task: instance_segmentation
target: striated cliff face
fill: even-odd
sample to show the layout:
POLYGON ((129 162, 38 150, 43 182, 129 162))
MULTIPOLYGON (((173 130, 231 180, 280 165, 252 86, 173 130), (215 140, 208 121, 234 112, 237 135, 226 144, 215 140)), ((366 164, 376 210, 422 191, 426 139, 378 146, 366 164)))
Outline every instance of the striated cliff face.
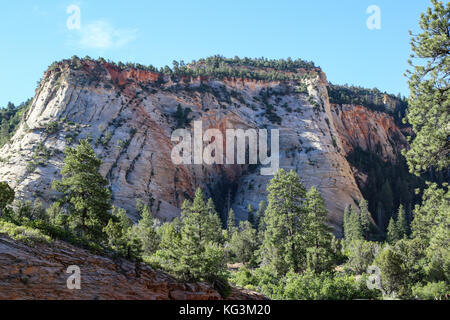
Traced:
POLYGON ((214 199, 219 212, 224 212, 232 205, 238 218, 245 219, 247 215, 246 208, 251 203, 255 208, 266 195, 266 186, 272 176, 261 176, 259 171, 244 165, 174 165, 171 160, 171 150, 174 144, 169 138, 178 123, 174 115, 179 105, 183 110, 190 108, 189 120, 202 120, 204 129, 217 128, 223 131, 228 128, 280 128, 280 167, 295 170, 307 187, 316 186, 321 191, 330 213, 329 220, 339 235, 344 208, 359 201, 362 197, 355 180, 353 171, 344 157, 353 147, 373 148, 380 144, 383 157, 393 159, 399 147, 404 144, 404 137, 387 114, 372 112, 362 107, 329 105, 326 76, 319 70, 298 70, 308 91, 298 89, 298 83, 290 81, 268 81, 245 79, 182 78, 178 79, 152 72, 127 68, 123 70, 107 63, 83 60, 80 66, 73 67, 66 60, 47 71, 37 89, 32 103, 10 143, 1 148, 0 180, 7 181, 15 188, 17 196, 28 199, 37 197, 47 204, 58 195, 50 189, 52 180, 58 179, 65 147, 76 144, 78 139, 89 137, 103 163, 101 170, 110 183, 114 205, 125 208, 133 219, 137 219, 134 208, 137 199, 141 199, 150 205, 154 213, 162 220, 171 219, 179 214, 179 209, 184 199, 192 197, 196 188, 200 187, 214 199))
MULTIPOLYGON (((222 299, 221 295, 209 285, 204 283, 183 283, 160 271, 155 270, 144 264, 137 265, 122 259, 113 260, 107 257, 95 255, 85 250, 70 245, 64 242, 56 241, 50 244, 44 243, 36 243, 29 245, 16 241, 0 233, 0 300, 28 299, 55 300, 176 300, 218 300, 222 299), (80 267, 81 290, 67 289, 67 280, 72 273, 67 273, 67 268, 73 265, 80 267)), ((260 294, 242 289, 233 288, 231 295, 226 299, 251 300, 261 300, 266 298, 260 294)))
POLYGON ((396 124, 393 117, 383 112, 373 111, 362 106, 348 105, 340 105, 332 104, 333 119, 340 138, 342 142, 343 150, 346 155, 352 151, 357 147, 376 153, 385 161, 395 161, 400 154, 401 150, 407 148, 408 144, 405 136, 401 129, 396 124))

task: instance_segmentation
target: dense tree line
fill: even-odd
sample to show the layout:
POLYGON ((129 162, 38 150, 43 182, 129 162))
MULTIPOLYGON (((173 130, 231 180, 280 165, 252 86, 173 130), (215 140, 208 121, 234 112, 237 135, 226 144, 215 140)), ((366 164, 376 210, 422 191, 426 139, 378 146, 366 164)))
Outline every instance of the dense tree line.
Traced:
POLYGON ((376 88, 370 89, 355 86, 343 85, 335 85, 330 83, 328 87, 328 92, 330 103, 337 104, 346 104, 361 105, 375 111, 379 111, 391 114, 394 118, 397 125, 401 126, 403 125, 402 120, 405 116, 408 105, 407 99, 399 94, 396 96, 381 91, 376 88), (395 101, 395 106, 393 109, 385 105, 384 100, 385 96, 389 97, 393 101, 395 101))
MULTIPOLYGON (((308 75, 302 75, 299 69, 306 71, 319 71, 320 69, 314 66, 314 62, 306 62, 300 59, 285 59, 249 58, 227 58, 217 55, 189 63, 182 61, 173 61, 172 67, 165 66, 158 69, 154 65, 145 66, 141 64, 132 63, 114 62, 100 57, 96 60, 89 57, 84 58, 85 61, 89 60, 112 65, 122 70, 130 68, 158 73, 169 76, 174 80, 178 80, 182 77, 211 77, 220 79, 225 78, 242 78, 259 80, 282 81, 299 81, 308 75)), ((77 56, 73 56, 72 58, 64 61, 73 69, 77 70, 81 68, 84 61, 77 56)), ((56 69, 60 63, 55 62, 48 67, 50 71, 56 69)))
POLYGON ((181 76, 210 76, 220 78, 228 77, 239 78, 244 78, 262 80, 277 80, 281 81, 288 80, 300 80, 303 78, 297 74, 300 68, 307 70, 317 69, 312 62, 306 62, 300 59, 293 60, 290 58, 287 59, 271 60, 264 58, 242 58, 236 57, 232 58, 227 58, 217 55, 186 64, 182 61, 178 62, 174 60, 173 65, 173 69, 165 68, 160 71, 168 72, 174 75, 181 76))
MULTIPOLYGON (((421 199, 420 194, 416 194, 415 190, 419 188, 422 189, 425 187, 425 178, 416 176, 410 173, 406 161, 399 155, 398 160, 394 163, 387 161, 383 161, 376 153, 356 147, 347 157, 347 159, 351 165, 367 175, 367 180, 359 186, 364 198, 368 200, 368 205, 369 211, 373 214, 373 218, 376 222, 379 229, 379 236, 383 238, 390 219, 396 216, 399 206, 403 204, 408 222, 412 221, 412 211, 415 205, 420 203, 421 199)), ((434 179, 439 179, 438 174, 434 179)))

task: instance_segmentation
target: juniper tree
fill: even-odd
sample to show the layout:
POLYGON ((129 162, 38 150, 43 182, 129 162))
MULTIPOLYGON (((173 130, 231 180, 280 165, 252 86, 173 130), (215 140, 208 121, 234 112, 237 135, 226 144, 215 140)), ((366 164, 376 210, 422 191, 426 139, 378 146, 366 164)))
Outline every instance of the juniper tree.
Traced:
POLYGON ((64 163, 61 172, 62 177, 60 181, 53 181, 53 188, 63 194, 61 202, 68 206, 70 224, 75 231, 89 238, 98 240, 104 238, 103 229, 108 223, 110 216, 108 212, 111 208, 110 203, 110 193, 107 187, 108 182, 99 172, 101 161, 97 156, 89 143, 87 139, 80 140, 80 144, 75 148, 70 147, 66 148, 64 163))

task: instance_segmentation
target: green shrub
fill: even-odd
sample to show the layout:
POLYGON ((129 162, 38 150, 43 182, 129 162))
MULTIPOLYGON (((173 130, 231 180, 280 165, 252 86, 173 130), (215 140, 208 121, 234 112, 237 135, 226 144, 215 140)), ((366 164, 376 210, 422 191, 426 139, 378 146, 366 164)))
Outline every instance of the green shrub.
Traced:
POLYGON ((323 273, 318 275, 311 272, 306 272, 302 274, 298 274, 290 272, 283 280, 284 284, 284 290, 275 298, 293 300, 341 300, 364 299, 373 299, 379 297, 379 292, 375 290, 369 290, 364 279, 356 280, 354 276, 323 273))
POLYGON ((52 134, 57 132, 59 128, 59 123, 56 121, 51 121, 45 125, 45 132, 49 134, 52 134))
POLYGON ((414 296, 419 299, 432 300, 436 300, 447 299, 450 294, 450 285, 442 281, 439 282, 431 282, 424 285, 419 284, 413 287, 412 291, 414 296))
POLYGON ((372 263, 381 248, 379 244, 373 242, 361 240, 354 240, 346 244, 344 252, 348 258, 348 262, 344 266, 357 274, 363 274, 372 263))
POLYGON ((279 292, 282 288, 281 286, 281 282, 275 270, 267 266, 262 267, 252 270, 244 266, 237 271, 233 272, 230 277, 230 282, 237 286, 252 290, 260 292, 269 297, 274 298, 275 295, 279 294, 279 292))
POLYGON ((0 220, 0 233, 6 234, 13 239, 19 241, 24 242, 29 245, 32 245, 37 242, 44 243, 50 243, 51 239, 49 236, 42 234, 42 232, 36 229, 26 226, 19 226, 11 222, 3 221, 5 220, 0 220))

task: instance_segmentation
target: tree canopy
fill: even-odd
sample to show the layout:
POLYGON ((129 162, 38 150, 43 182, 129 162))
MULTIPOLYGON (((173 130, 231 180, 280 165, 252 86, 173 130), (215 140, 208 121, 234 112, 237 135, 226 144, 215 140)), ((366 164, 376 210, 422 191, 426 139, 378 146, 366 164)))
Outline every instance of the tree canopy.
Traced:
POLYGON ((449 93, 450 55, 450 27, 449 23, 450 15, 450 3, 444 4, 435 0, 431 0, 433 7, 422 13, 419 24, 422 32, 412 37, 411 46, 413 53, 409 62, 413 70, 408 70, 410 91, 409 106, 406 119, 412 126, 415 136, 412 140, 411 147, 404 153, 408 162, 411 171, 417 174, 431 168, 441 170, 450 166, 450 100, 449 93))

